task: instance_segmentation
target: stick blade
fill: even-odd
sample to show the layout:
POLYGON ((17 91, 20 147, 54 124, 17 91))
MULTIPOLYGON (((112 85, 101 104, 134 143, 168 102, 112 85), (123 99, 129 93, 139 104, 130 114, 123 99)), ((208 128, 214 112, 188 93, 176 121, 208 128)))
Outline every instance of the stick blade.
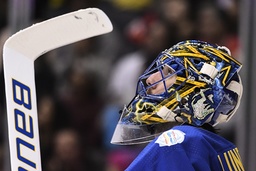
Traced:
POLYGON ((14 49, 19 53, 34 60, 41 55, 49 51, 65 45, 67 45, 81 40, 111 32, 113 28, 112 23, 104 12, 97 8, 88 8, 86 9, 80 10, 56 17, 34 25, 18 32, 9 38, 5 43, 4 47, 14 49))

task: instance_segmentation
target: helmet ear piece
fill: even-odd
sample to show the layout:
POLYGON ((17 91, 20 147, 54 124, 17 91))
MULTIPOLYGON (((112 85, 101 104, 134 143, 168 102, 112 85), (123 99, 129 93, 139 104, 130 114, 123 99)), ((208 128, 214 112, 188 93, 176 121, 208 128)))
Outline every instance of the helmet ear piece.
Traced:
POLYGON ((236 96, 236 100, 235 98, 236 103, 233 109, 227 113, 226 114, 220 113, 214 124, 215 125, 217 125, 219 123, 228 122, 232 117, 235 113, 240 105, 240 103, 243 91, 243 87, 241 79, 239 75, 235 73, 234 78, 227 86, 226 89, 232 93, 229 94, 234 93, 236 96))
POLYGON ((233 81, 233 79, 227 87, 227 89, 228 89, 234 92, 238 95, 237 103, 234 109, 230 112, 226 121, 227 123, 234 114, 240 105, 241 97, 242 99, 243 88, 242 81, 239 75, 237 74, 236 73, 238 80, 239 81, 233 81))

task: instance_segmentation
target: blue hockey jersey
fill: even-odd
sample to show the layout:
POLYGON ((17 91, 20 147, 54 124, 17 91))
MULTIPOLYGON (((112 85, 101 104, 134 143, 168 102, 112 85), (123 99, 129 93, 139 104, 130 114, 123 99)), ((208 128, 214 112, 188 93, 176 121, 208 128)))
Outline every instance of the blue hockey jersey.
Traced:
POLYGON ((129 171, 234 171, 232 170, 240 171, 244 170, 239 153, 237 148, 234 144, 230 142, 218 135, 209 131, 199 128, 186 125, 181 126, 177 126, 163 133, 153 141, 147 145, 137 157, 130 165, 126 170, 129 171))

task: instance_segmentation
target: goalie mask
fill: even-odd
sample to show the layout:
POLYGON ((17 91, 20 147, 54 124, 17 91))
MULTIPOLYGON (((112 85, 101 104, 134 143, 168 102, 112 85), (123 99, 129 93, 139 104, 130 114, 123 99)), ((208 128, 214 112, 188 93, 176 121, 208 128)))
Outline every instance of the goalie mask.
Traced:
POLYGON ((242 84, 238 72, 242 65, 238 61, 231 57, 229 49, 225 47, 209 44, 205 42, 193 40, 181 42, 162 52, 159 55, 139 78, 135 96, 128 106, 123 109, 120 119, 116 127, 111 143, 116 144, 136 144, 148 142, 155 138, 159 134, 169 129, 175 125, 185 123, 196 126, 201 126, 207 122, 213 126, 219 123, 228 121, 233 116, 239 105, 242 93, 242 84))

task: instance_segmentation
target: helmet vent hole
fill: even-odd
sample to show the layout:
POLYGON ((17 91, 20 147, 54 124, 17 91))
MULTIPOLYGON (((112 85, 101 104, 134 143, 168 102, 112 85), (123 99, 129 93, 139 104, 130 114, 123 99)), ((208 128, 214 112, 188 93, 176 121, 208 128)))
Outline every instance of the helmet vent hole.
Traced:
POLYGON ((194 90, 194 91, 197 95, 200 91, 200 88, 196 87, 194 90))
POLYGON ((204 48, 202 44, 198 44, 197 47, 198 48, 204 48))
POLYGON ((182 105, 185 105, 187 102, 188 101, 184 98, 182 98, 180 102, 181 102, 182 105))
POLYGON ((222 59, 218 58, 217 57, 216 62, 220 63, 221 61, 222 63, 222 59))
POLYGON ((150 113, 153 112, 152 108, 146 108, 146 112, 150 113))
POLYGON ((194 59, 194 63, 197 64, 199 64, 201 61, 197 59, 194 59))

